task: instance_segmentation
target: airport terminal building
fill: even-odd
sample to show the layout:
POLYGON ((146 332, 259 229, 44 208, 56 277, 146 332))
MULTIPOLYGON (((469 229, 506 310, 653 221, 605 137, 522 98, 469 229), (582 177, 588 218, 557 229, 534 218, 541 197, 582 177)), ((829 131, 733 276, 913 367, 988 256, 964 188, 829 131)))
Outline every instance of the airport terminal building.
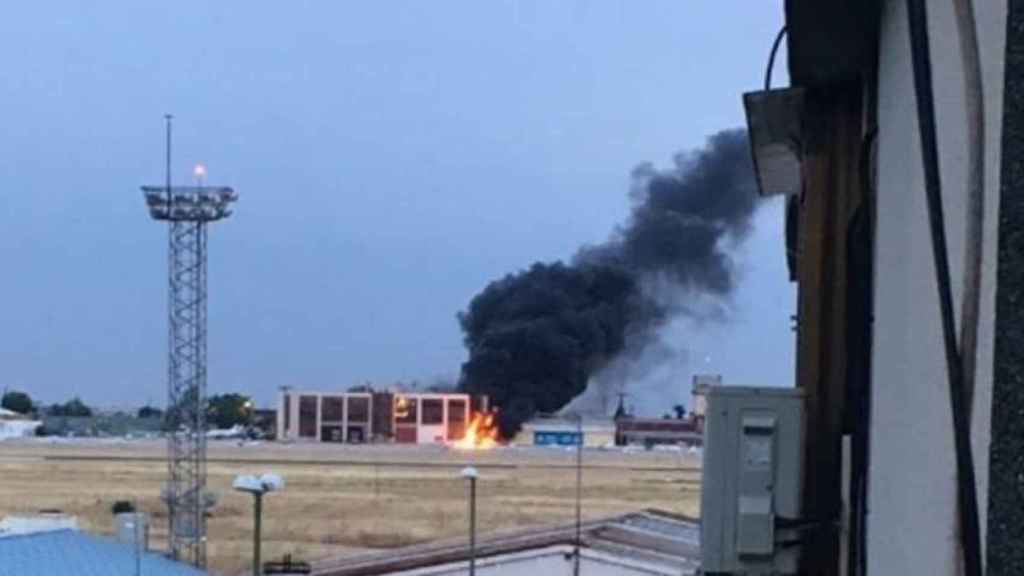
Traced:
POLYGON ((373 441, 389 441, 408 444, 446 443, 462 438, 471 413, 472 399, 468 394, 452 393, 353 392, 297 391, 289 389, 280 393, 276 439, 283 441, 358 443, 373 441))

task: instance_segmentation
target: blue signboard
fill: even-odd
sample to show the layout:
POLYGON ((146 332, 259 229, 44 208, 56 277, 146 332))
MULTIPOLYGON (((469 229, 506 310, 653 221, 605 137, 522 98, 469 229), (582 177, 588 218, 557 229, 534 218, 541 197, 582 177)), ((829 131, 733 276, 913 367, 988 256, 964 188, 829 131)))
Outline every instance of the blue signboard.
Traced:
POLYGON ((534 431, 534 445, 541 446, 575 446, 581 444, 582 434, 577 432, 547 431, 534 431))

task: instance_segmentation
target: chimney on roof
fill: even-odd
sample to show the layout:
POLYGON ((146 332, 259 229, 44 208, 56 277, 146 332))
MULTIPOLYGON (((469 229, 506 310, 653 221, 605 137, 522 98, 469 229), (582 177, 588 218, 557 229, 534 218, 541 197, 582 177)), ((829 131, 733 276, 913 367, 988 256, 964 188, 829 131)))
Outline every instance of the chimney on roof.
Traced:
POLYGON ((613 416, 613 420, 619 420, 630 417, 625 408, 624 402, 625 394, 623 393, 618 393, 619 399, 618 406, 613 416))
POLYGON ((134 511, 115 514, 114 519, 116 541, 134 546, 137 550, 148 551, 150 526, 148 514, 134 511))

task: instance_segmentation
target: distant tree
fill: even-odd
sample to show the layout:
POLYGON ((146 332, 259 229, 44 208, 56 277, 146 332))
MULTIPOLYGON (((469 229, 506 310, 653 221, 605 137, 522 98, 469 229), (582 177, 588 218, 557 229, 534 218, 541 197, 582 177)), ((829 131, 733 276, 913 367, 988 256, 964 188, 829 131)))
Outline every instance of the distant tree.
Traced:
POLYGON ((136 509, 133 503, 129 501, 123 500, 117 500, 112 506, 111 511, 113 515, 116 515, 124 513, 132 513, 136 511, 136 509))
POLYGON ((18 391, 9 391, 4 393, 0 402, 0 407, 22 414, 29 414, 35 412, 35 406, 30 396, 26 393, 18 391))
MULTIPOLYGON (((190 428, 190 424, 193 420, 194 416, 194 406, 197 392, 196 394, 196 388, 192 387, 185 390, 176 403, 168 406, 163 423, 164 432, 177 431, 190 428)), ((204 412, 207 408, 208 404, 203 407, 204 412)))
POLYGON ((137 417, 141 419, 158 418, 163 417, 163 411, 159 408, 147 405, 140 408, 137 412, 137 417))
POLYGON ((207 417, 208 426, 223 429, 230 428, 236 425, 245 425, 250 423, 253 406, 250 396, 234 393, 211 396, 208 400, 207 417))
POLYGON ((93 415, 93 410, 88 406, 78 397, 76 397, 62 404, 54 404, 49 407, 49 414, 53 416, 82 417, 89 417, 93 415))
POLYGON ((686 409, 684 405, 680 404, 673 405, 673 410, 677 419, 681 420, 685 418, 686 413, 686 409))

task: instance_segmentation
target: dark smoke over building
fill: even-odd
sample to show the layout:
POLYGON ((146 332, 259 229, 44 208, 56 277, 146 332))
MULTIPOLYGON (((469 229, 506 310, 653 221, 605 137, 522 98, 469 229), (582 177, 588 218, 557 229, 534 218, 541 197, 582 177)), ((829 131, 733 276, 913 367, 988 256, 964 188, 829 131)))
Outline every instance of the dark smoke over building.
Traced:
POLYGON ((489 284, 458 317, 470 358, 463 364, 460 387, 469 392, 487 394, 499 408, 502 433, 508 437, 537 412, 555 412, 584 391, 593 378, 621 354, 641 356, 644 349, 657 339, 658 330, 672 317, 693 313, 699 301, 728 299, 736 282, 730 250, 748 234, 757 204, 756 186, 745 131, 729 130, 712 135, 703 149, 677 156, 675 168, 661 172, 648 163, 633 169, 632 209, 629 221, 615 230, 607 243, 582 248, 570 263, 539 263, 489 284))

